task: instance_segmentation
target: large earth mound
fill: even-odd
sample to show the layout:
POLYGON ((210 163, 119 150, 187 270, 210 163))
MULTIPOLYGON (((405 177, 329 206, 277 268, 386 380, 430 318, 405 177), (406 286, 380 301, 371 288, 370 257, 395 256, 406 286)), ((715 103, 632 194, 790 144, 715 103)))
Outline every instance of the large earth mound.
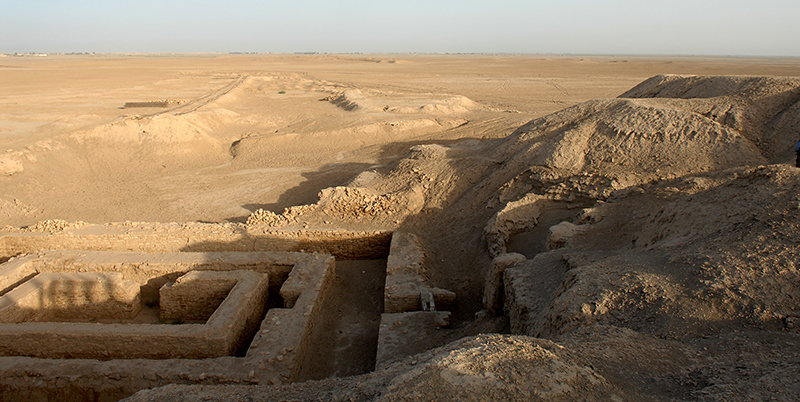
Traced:
POLYGON ((323 190, 317 203, 288 209, 282 214, 261 210, 250 216, 248 224, 285 227, 359 224, 396 228, 418 234, 428 251, 426 265, 434 285, 456 291, 459 303, 454 319, 459 330, 441 338, 442 346, 367 375, 269 388, 172 386, 138 394, 131 401, 216 399, 221 400, 714 400, 795 400, 800 390, 800 264, 800 170, 790 165, 800 126, 800 80, 794 78, 659 76, 646 80, 618 98, 589 101, 527 123, 502 139, 413 147, 408 157, 390 166, 365 171, 346 186, 323 190), (496 316, 507 317, 511 335, 473 335, 445 345, 453 337, 500 329, 496 316))

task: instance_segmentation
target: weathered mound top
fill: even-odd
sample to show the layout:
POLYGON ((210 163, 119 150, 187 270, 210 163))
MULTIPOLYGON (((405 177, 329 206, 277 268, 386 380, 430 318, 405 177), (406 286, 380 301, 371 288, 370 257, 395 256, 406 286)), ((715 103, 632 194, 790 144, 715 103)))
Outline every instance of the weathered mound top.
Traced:
POLYGON ((530 164, 576 173, 606 174, 620 172, 647 174, 662 170, 677 174, 765 162, 758 149, 741 132, 686 109, 672 104, 646 99, 614 99, 590 101, 533 121, 508 138, 515 143, 508 148, 513 154, 509 159, 521 159, 530 164))
POLYGON ((621 98, 677 98, 682 99, 722 97, 727 96, 737 96, 754 100, 759 100, 798 90, 800 83, 796 77, 705 76, 657 75, 646 80, 619 96, 621 98))
POLYGON ((800 79, 760 77, 699 77, 657 76, 646 81, 616 99, 604 99, 585 102, 530 122, 518 129, 495 148, 493 158, 504 162, 501 168, 490 171, 488 176, 518 176, 508 182, 501 198, 507 200, 518 198, 544 180, 556 181, 575 176, 590 176, 605 184, 592 198, 607 196, 611 190, 703 172, 771 163, 787 163, 793 156, 792 148, 800 131, 800 79))
POLYGON ((458 95, 428 94, 424 97, 406 96, 396 93, 382 93, 374 91, 364 91, 357 89, 351 89, 341 92, 337 92, 320 100, 329 102, 347 111, 380 112, 399 114, 417 114, 442 115, 461 114, 473 110, 479 110, 482 106, 466 97, 458 95))
POLYGON ((782 162, 787 153, 788 145, 796 142, 800 128, 800 80, 790 77, 691 76, 659 75, 645 81, 620 96, 620 98, 648 98, 692 100, 678 103, 682 107, 689 111, 697 113, 740 132, 757 145, 765 157, 772 162, 782 162))

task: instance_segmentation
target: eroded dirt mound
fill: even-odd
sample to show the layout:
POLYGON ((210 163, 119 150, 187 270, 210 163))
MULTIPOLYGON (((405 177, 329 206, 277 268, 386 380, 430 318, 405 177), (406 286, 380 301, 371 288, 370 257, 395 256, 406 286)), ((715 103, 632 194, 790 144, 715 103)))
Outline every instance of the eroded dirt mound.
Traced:
POLYGON ((667 103, 651 100, 618 99, 590 101, 529 123, 507 139, 503 153, 498 156, 506 161, 505 169, 521 170, 521 174, 510 183, 505 191, 528 192, 538 183, 578 175, 606 178, 609 184, 616 189, 651 181, 686 175, 690 173, 721 169, 735 166, 761 164, 766 162, 758 148, 739 131, 710 119, 667 103))
POLYGON ((579 363, 560 345, 544 340, 493 335, 465 339, 415 357, 414 368, 392 380, 379 400, 392 401, 434 397, 440 400, 459 400, 463 401, 544 399, 549 400, 572 400, 588 397, 601 399, 613 397, 614 390, 603 377, 590 367, 579 363))
POLYGON ((662 75, 647 80, 619 97, 624 98, 659 98, 689 100, 676 103, 680 107, 697 113, 739 131, 761 149, 762 153, 771 163, 784 162, 789 150, 787 144, 796 143, 800 122, 800 82, 794 78, 764 77, 700 76, 686 76, 662 75))
MULTIPOLYGON (((782 165, 733 170, 617 192, 584 214, 592 214, 596 223, 584 222, 558 250, 551 251, 567 266, 560 288, 551 295, 552 300, 538 311, 527 310, 523 332, 546 337, 569 332, 581 326, 597 323, 610 324, 670 337, 689 337, 745 327, 781 331, 800 311, 800 288, 794 285, 800 278, 796 257, 800 249, 800 171, 782 165)), ((536 268, 532 266, 515 269, 512 275, 532 275, 536 268)))
MULTIPOLYGON (((798 127, 798 79, 748 77, 654 77, 617 99, 590 101, 530 122, 499 141, 465 142, 451 146, 420 146, 392 167, 351 182, 352 191, 359 189, 379 197, 416 185, 422 196, 419 211, 400 220, 403 229, 417 233, 430 248, 427 268, 435 285, 456 290, 460 308, 455 321, 469 322, 469 313, 479 310, 483 281, 494 257, 503 257, 510 237, 552 220, 547 214, 555 210, 566 222, 550 228, 547 241, 530 247, 545 250, 504 269, 505 313, 510 316, 512 331, 566 343, 581 351, 605 382, 595 383, 593 396, 636 400, 641 394, 668 400, 699 399, 728 400, 735 392, 749 390, 746 398, 789 397, 786 390, 774 388, 796 365, 791 360, 769 369, 757 368, 780 355, 779 359, 792 359, 778 347, 758 348, 764 342, 782 346, 796 341, 800 321, 800 172, 796 168, 775 162, 788 162, 798 127), (757 384, 747 377, 757 372, 772 379, 769 384, 757 384), (734 372, 744 353, 753 365, 734 372), (649 351, 640 357, 626 352, 630 346, 649 351), (724 350, 720 343, 734 342, 740 350, 724 350)), ((474 363, 491 372, 492 365, 481 359, 490 349, 472 352, 473 361, 462 364, 459 356, 473 349, 467 343, 436 352, 440 363, 414 369, 415 374, 395 377, 384 398, 406 397, 416 392, 432 399, 462 399, 453 381, 468 389, 488 384, 484 378, 465 380, 474 363)), ((524 399, 521 395, 495 395, 497 398, 524 399)), ((570 394, 569 399, 583 399, 582 390, 570 394)), ((364 207, 375 202, 350 198, 364 207)), ((495 391, 476 388, 476 394, 487 395, 495 391)), ((509 357, 516 346, 498 346, 509 350, 509 357)), ((533 349, 524 352, 527 356, 537 356, 533 349)), ((795 387, 797 378, 784 379, 795 387)), ((323 197, 318 205, 326 204, 330 195, 323 197)))
POLYGON ((557 342, 523 336, 485 335, 470 337, 418 355, 374 373, 348 378, 336 378, 274 387, 258 386, 199 386, 173 385, 153 390, 142 391, 125 401, 131 402, 231 401, 322 401, 468 400, 617 401, 659 400, 664 401, 700 400, 707 401, 793 400, 800 389, 800 380, 795 376, 800 355, 794 346, 800 339, 798 335, 782 336, 752 332, 724 333, 685 343, 661 339, 627 329, 596 325, 591 330, 575 332, 557 342))
POLYGON ((397 93, 374 90, 364 91, 357 89, 352 89, 330 95, 322 99, 348 111, 384 112, 398 114, 414 114, 419 113, 441 115, 465 113, 469 111, 482 109, 481 105, 464 96, 458 96, 439 94, 427 94, 410 96, 397 93))

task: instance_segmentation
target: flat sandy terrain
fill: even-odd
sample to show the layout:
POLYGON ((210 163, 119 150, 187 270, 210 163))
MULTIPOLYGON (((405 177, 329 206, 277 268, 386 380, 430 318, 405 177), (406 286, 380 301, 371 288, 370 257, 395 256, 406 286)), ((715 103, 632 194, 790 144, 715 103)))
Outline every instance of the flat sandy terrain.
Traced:
POLYGON ((100 223, 116 221, 242 221, 258 207, 280 213, 287 206, 316 202, 319 189, 342 184, 369 167, 388 164, 405 156, 410 146, 417 143, 505 137, 527 121, 591 99, 616 97, 647 78, 659 74, 800 76, 800 59, 755 59, 557 56, 355 55, 330 56, 310 55, 121 55, 79 56, 53 55, 46 57, 0 57, 0 225, 24 226, 48 219, 100 223), (355 112, 321 100, 347 92, 363 107, 355 112), (123 107, 128 103, 170 100, 180 101, 164 107, 123 107))

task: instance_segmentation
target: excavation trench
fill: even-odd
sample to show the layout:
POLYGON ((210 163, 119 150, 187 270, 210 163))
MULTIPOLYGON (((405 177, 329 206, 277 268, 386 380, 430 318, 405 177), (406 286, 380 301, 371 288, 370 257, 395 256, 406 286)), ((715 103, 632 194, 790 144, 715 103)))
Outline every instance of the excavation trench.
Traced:
MULTIPOLYGON (((0 299, 25 290, 36 298, 39 293, 53 299, 78 300, 51 318, 0 321, 0 374, 5 378, 0 385, 0 399, 117 400, 141 389, 173 383, 221 384, 230 383, 275 384, 369 373, 376 367, 391 232, 384 235, 317 232, 286 240, 274 234, 261 246, 310 249, 321 248, 324 252, 238 251, 232 242, 206 242, 202 252, 178 252, 163 250, 167 236, 160 232, 163 248, 149 252, 51 250, 15 257, 0 265, 0 299), (106 310, 106 305, 122 310, 123 315, 94 318, 85 310, 106 310), (42 384, 28 384, 19 372, 35 372, 42 384), (78 375, 68 389, 59 386, 65 377, 78 375), (27 355, 23 369, 7 363, 27 355), (112 379, 118 387, 108 390, 100 385, 112 379), (93 305, 98 294, 113 302, 93 305), (166 318, 159 315, 165 310, 176 312, 166 318)), ((103 245, 92 236, 75 236, 78 242, 97 248, 103 245)), ((78 244, 62 242, 54 237, 35 237, 60 248, 78 244)), ((150 239, 124 237, 124 248, 135 247, 150 239)), ((30 313, 42 307, 10 304, 21 313, 30 313)), ((12 243, 7 255, 21 254, 12 243)))
POLYGON ((321 311, 321 318, 317 323, 311 337, 311 346, 298 379, 300 381, 349 376, 367 373, 373 371, 375 367, 381 316, 384 309, 384 290, 387 260, 337 261, 329 295, 321 311))
MULTIPOLYGON (((178 271, 151 278, 135 289, 138 294, 127 307, 115 301, 96 303, 92 300, 116 290, 105 274, 60 273, 32 275, 25 277, 30 282, 16 291, 39 287, 28 291, 31 303, 6 308, 0 318, 10 316, 8 309, 14 307, 13 321, 1 318, 0 322, 38 322, 89 323, 127 325, 144 325, 150 328, 188 324, 205 325, 225 301, 233 298, 237 280, 224 272, 204 271, 182 272, 178 271), (180 287, 184 278, 191 278, 191 285, 180 287)), ((311 345, 306 354, 298 380, 319 379, 335 376, 347 376, 367 373, 375 369, 380 322, 384 307, 384 293, 387 259, 336 261, 323 296, 319 300, 319 315, 309 335, 311 345)), ((249 304, 252 311, 250 322, 242 331, 230 352, 230 356, 245 357, 268 309, 289 309, 294 302, 285 300, 280 293, 282 285, 288 280, 290 266, 282 269, 271 269, 271 279, 255 302, 249 304)), ((128 356, 115 354, 106 356, 84 356, 101 360, 135 358, 161 359, 178 357, 200 359, 211 357, 202 355, 178 355, 128 356)), ((63 351, 50 355, 29 354, 33 357, 66 358, 85 358, 79 355, 63 351)))

